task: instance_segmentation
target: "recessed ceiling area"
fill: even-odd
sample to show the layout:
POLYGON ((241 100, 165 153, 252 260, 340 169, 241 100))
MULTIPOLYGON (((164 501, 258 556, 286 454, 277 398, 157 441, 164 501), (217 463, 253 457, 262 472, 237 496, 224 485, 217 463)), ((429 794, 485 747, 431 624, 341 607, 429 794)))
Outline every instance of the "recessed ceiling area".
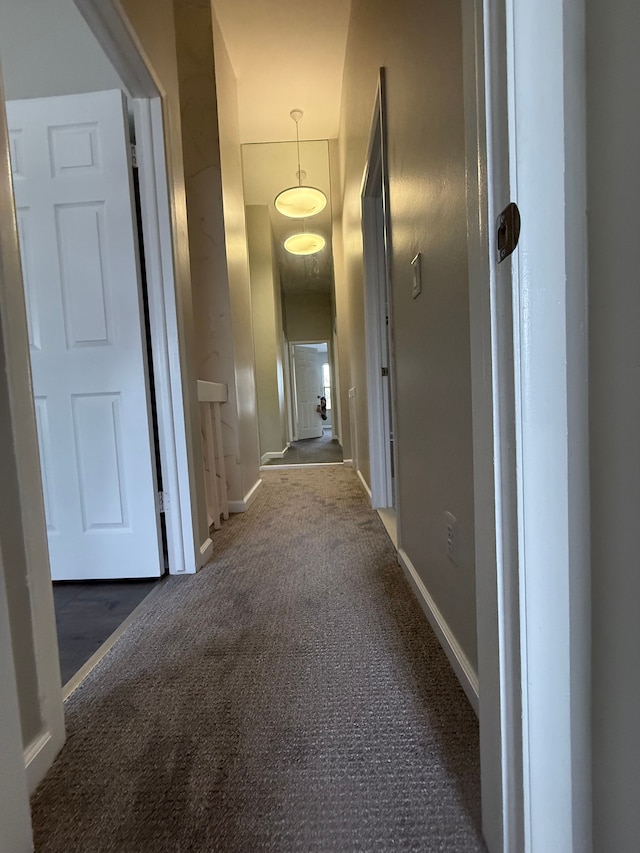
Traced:
POLYGON ((277 212, 274 205, 275 196, 283 189, 296 184, 297 154, 296 143, 276 143, 244 144, 242 148, 245 205, 267 205, 269 209, 283 291, 287 293, 314 292, 331 293, 333 274, 331 243, 331 207, 328 144, 325 140, 301 142, 300 147, 300 160, 302 168, 307 174, 306 183, 319 189, 327 195, 328 203, 322 212, 303 221, 289 218, 277 212), (291 255, 282 248, 286 238, 304 229, 320 233, 327 240, 326 247, 316 254, 305 257, 291 255))
POLYGON ((265 0, 214 0, 213 5, 237 80, 241 143, 295 140, 295 129, 289 114, 292 109, 299 108, 305 112, 300 125, 300 139, 329 139, 337 137, 343 72, 351 4, 349 0, 265 0))

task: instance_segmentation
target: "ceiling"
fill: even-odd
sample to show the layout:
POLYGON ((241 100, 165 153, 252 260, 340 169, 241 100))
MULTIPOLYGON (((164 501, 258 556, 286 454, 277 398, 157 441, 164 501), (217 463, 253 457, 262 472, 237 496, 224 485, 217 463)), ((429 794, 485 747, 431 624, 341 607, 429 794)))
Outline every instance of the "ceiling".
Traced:
POLYGON ((245 205, 267 205, 269 209, 283 291, 287 293, 331 292, 333 271, 331 245, 331 207, 328 145, 327 141, 307 141, 300 144, 300 155, 301 167, 307 174, 305 183, 321 189, 327 197, 329 203, 322 212, 306 220, 306 230, 320 232, 328 243, 322 251, 312 256, 302 257, 291 255, 282 248, 285 238, 303 229, 302 221, 288 218, 276 211, 273 202, 276 196, 281 190, 296 184, 297 155, 295 142, 251 144, 245 144, 242 149, 245 205))
POLYGON ((237 80, 240 138, 242 144, 246 204, 269 205, 282 286, 285 293, 331 292, 333 283, 331 232, 330 178, 327 140, 338 136, 342 83, 351 0, 213 0, 213 6, 237 80), (307 172, 306 183, 324 190, 330 202, 324 212, 306 221, 306 229, 318 231, 325 237, 328 245, 319 253, 305 258, 289 255, 282 246, 284 239, 302 227, 302 222, 288 219, 275 211, 273 200, 279 191, 296 184, 297 159, 295 147, 296 127, 289 113, 300 108, 304 114, 299 126, 301 145, 301 168, 307 172))
POLYGON ((337 138, 344 62, 351 2, 347 0, 213 0, 213 5, 237 79, 241 142, 281 141, 295 139, 295 127, 289 115, 291 109, 300 108, 305 114, 300 126, 300 139, 326 139, 337 138))

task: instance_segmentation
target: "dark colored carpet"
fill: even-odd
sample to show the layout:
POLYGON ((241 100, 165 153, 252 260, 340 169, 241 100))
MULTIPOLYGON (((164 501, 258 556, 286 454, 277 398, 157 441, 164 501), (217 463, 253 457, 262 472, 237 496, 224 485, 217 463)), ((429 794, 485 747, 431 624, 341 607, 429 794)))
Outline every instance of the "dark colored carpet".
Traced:
POLYGON ((320 438, 314 439, 305 439, 293 442, 282 459, 269 460, 266 465, 296 465, 305 464, 338 463, 343 461, 342 450, 337 439, 333 439, 330 430, 320 438))
POLYGON ((248 513, 232 517, 215 536, 216 558, 195 577, 171 578, 66 704, 68 744, 32 800, 36 848, 41 853, 107 853, 309 851, 485 851, 479 832, 479 770, 477 721, 395 560, 395 553, 376 514, 370 510, 352 470, 337 468, 263 472, 265 486, 248 513))
POLYGON ((160 581, 156 579, 131 581, 56 582, 53 587, 62 685, 66 684, 81 668, 160 581))

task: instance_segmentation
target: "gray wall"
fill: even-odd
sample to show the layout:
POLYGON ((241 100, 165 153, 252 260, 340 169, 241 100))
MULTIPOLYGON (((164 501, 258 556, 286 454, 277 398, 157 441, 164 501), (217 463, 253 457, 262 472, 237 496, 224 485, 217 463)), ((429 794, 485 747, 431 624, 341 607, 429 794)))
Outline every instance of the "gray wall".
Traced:
POLYGON ((0 52, 7 100, 79 93, 124 87, 115 71, 80 14, 72 0, 3 0, 0 9, 0 52))
POLYGON ((256 368, 256 381, 260 446, 261 454, 284 451, 287 440, 287 433, 284 389, 282 332, 283 328, 281 294, 268 205, 251 205, 246 208, 256 368))
POLYGON ((331 298, 329 294, 316 293, 285 293, 283 306, 285 331, 289 342, 306 341, 331 340, 332 334, 332 311, 331 298))
POLYGON ((637 716, 640 705, 640 557, 640 250, 638 204, 640 193, 640 5, 626 0, 612 0, 608 4, 587 0, 587 122, 589 241, 591 502, 592 524, 592 584, 594 853, 627 853, 638 848, 640 833, 640 739, 637 716))
POLYGON ((336 288, 348 291, 337 300, 340 347, 347 336, 350 367, 347 387, 357 386, 358 455, 363 476, 369 481, 366 388, 360 190, 366 159, 379 67, 387 68, 387 121, 391 232, 392 294, 396 333, 398 470, 401 543, 472 665, 476 667, 476 638, 471 387, 467 253, 461 21, 460 5, 439 0, 426 4, 417 0, 353 0, 344 78, 340 132, 340 171, 345 193, 342 212, 344 267, 338 265, 336 288), (445 511, 451 511, 459 521, 460 559, 456 567, 445 554, 445 511), (416 300, 411 299, 411 260, 419 250, 423 255, 423 294, 416 300))

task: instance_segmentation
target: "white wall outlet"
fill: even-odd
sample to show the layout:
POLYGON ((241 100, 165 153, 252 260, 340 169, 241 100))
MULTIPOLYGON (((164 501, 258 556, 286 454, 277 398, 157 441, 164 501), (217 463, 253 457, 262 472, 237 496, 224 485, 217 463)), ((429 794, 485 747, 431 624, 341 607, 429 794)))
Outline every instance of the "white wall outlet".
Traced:
POLYGON ((418 253, 411 262, 412 272, 412 298, 416 298, 422 291, 421 261, 421 253, 418 253))
POLYGON ((456 565, 458 565, 459 537, 458 520, 453 514, 445 511, 446 529, 446 535, 445 550, 448 558, 456 565))

